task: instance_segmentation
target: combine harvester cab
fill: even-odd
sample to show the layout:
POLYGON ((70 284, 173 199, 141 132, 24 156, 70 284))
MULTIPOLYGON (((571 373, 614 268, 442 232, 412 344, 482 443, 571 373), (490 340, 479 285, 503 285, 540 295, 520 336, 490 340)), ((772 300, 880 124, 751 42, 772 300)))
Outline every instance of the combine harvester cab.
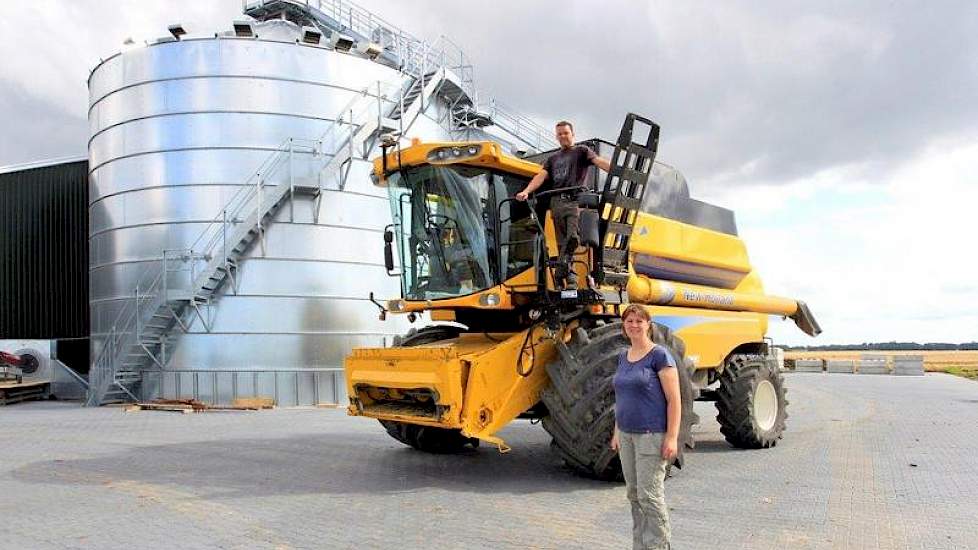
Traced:
POLYGON ((619 353, 627 347, 618 316, 628 303, 644 304, 653 316, 653 340, 671 353, 679 367, 683 400, 682 447, 692 447, 693 400, 716 400, 723 435, 736 447, 773 447, 785 429, 784 383, 765 338, 768 314, 791 317, 803 331, 814 336, 821 331, 804 302, 766 295, 733 226, 732 213, 689 198, 682 180, 659 173, 650 179, 658 142, 659 126, 637 115, 628 115, 611 156, 611 170, 598 192, 580 194, 582 243, 571 266, 587 287, 567 291, 556 285, 557 245, 543 193, 525 204, 514 199, 542 165, 506 154, 498 143, 482 142, 389 144, 374 164, 374 182, 388 189, 394 222, 384 233, 384 255, 389 275, 401 277, 402 297, 379 305, 382 319, 388 314, 427 315, 437 324, 412 331, 389 348, 356 348, 344 363, 351 415, 377 418, 392 437, 419 450, 450 453, 483 440, 508 450, 496 433, 516 417, 541 419, 563 460, 583 474, 601 478, 619 478, 620 466, 608 445, 614 424, 612 377, 619 353), (697 216, 728 213, 730 223, 697 223, 697 216))

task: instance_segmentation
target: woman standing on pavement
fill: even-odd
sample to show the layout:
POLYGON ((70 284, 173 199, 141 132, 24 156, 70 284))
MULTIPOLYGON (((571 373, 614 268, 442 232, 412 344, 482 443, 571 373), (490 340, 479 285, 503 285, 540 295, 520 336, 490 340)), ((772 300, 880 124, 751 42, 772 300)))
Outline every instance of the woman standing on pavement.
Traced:
POLYGON ((654 344, 651 338, 651 316, 644 307, 632 303, 622 314, 623 330, 630 343, 629 349, 620 355, 614 380, 616 423, 610 447, 619 452, 633 519, 633 549, 649 549, 670 548, 671 535, 668 511, 664 497, 664 481, 667 467, 677 456, 681 409, 681 401, 678 372, 674 360, 664 347, 654 344))

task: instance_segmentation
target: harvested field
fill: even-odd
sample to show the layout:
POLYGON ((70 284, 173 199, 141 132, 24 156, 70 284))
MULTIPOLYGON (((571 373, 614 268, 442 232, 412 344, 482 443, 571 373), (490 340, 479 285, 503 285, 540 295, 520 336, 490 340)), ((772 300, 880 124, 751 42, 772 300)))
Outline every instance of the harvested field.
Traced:
POLYGON ((789 351, 784 354, 786 359, 856 360, 858 360, 864 355, 890 356, 901 355, 922 355, 924 359, 924 367, 927 372, 946 372, 978 380, 978 351, 870 351, 846 350, 844 351, 789 351))

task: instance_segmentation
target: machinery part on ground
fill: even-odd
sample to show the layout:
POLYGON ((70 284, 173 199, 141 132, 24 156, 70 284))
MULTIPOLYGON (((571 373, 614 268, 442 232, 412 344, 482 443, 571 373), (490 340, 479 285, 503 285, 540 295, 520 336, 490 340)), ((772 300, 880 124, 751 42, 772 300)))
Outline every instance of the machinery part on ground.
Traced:
POLYGON ((20 356, 18 355, 0 351, 0 381, 12 380, 18 383, 21 382, 23 373, 22 368, 24 362, 20 356))
MULTIPOLYGON (((438 454, 447 454, 459 452, 467 445, 477 448, 480 444, 478 439, 463 436, 459 430, 440 428, 381 419, 380 422, 390 436, 400 442, 422 451, 438 454)), ((460 333, 460 328, 452 326, 436 325, 423 328, 419 330, 413 328, 403 337, 395 337, 394 347, 412 347, 454 338, 460 333)))
POLYGON ((716 404, 721 431, 727 441, 735 447, 753 449, 774 447, 782 437, 786 426, 787 406, 786 391, 782 375, 773 364, 762 356, 754 355, 734 355, 729 358, 721 375, 716 404))
POLYGON ((0 351, 0 366, 5 365, 15 366, 19 367, 22 363, 22 358, 18 355, 6 352, 0 351))
POLYGON ((34 374, 40 367, 40 362, 37 356, 36 357, 37 352, 33 350, 20 350, 16 353, 20 357, 20 362, 19 366, 24 375, 34 374))
MULTIPOLYGON (((609 447, 615 423, 613 379, 620 354, 628 348, 629 342, 623 334, 621 321, 606 323, 600 321, 591 330, 579 327, 574 332, 568 347, 573 357, 553 362, 546 367, 552 385, 541 396, 550 414, 542 420, 543 427, 554 437, 552 446, 569 467, 587 476, 607 480, 621 479, 621 467, 617 453, 609 447)), ((679 456, 675 463, 682 468, 684 448, 693 448, 691 428, 699 420, 693 411, 695 396, 690 377, 690 367, 683 354, 684 346, 664 325, 653 324, 653 339, 656 344, 665 347, 679 366, 682 413, 679 441, 679 456)))
POLYGON ((38 376, 47 376, 46 365, 46 358, 36 350, 28 348, 23 348, 12 353, 0 351, 0 379, 16 380, 19 384, 24 378, 35 378, 38 376), (44 370, 40 374, 38 370, 44 370))
POLYGON ((16 403, 29 400, 46 399, 51 397, 51 381, 50 358, 32 348, 21 348, 11 352, 0 350, 0 406, 16 403))

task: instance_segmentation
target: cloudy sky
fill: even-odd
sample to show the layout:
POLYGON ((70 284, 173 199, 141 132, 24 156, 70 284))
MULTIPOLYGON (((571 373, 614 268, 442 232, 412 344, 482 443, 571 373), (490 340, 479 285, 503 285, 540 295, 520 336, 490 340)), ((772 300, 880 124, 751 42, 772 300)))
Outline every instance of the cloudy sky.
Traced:
MULTIPOLYGON (((688 178, 694 196, 734 209, 742 236, 769 292, 807 300, 825 333, 813 342, 787 322, 772 322, 772 337, 788 344, 904 340, 956 342, 978 340, 978 214, 978 4, 971 2, 781 2, 499 1, 492 10, 469 2, 363 0, 359 3, 421 38, 447 35, 464 48, 476 67, 479 88, 545 123, 565 117, 577 122, 578 137, 613 137, 626 110, 647 114, 662 124, 661 159, 678 167, 688 178)), ((165 35, 168 23, 182 22, 193 32, 224 30, 240 15, 240 0, 64 0, 31 0, 0 18, 0 165, 51 157, 85 154, 88 73, 100 59, 117 51, 127 36, 139 40, 165 35)))

